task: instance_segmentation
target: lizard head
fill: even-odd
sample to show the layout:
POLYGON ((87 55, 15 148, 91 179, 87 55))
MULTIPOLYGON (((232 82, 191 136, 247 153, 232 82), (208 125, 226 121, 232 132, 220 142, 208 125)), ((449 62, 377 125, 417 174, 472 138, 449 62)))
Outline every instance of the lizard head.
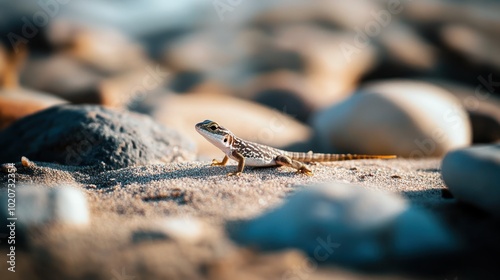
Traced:
POLYGON ((217 147, 222 150, 226 150, 230 145, 232 135, 233 136, 232 132, 213 121, 209 120, 204 121, 196 124, 195 127, 198 133, 199 133, 210 142, 217 147))

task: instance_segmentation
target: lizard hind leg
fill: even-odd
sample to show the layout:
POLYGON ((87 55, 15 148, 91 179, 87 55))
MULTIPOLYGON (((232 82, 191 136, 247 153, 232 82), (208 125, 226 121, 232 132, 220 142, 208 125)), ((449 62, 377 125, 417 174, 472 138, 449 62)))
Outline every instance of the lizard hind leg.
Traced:
POLYGON ((294 168, 297 170, 297 173, 301 173, 309 176, 313 175, 312 170, 311 170, 303 163, 299 161, 294 160, 284 155, 280 155, 275 158, 276 165, 277 164, 281 166, 286 166, 294 168))

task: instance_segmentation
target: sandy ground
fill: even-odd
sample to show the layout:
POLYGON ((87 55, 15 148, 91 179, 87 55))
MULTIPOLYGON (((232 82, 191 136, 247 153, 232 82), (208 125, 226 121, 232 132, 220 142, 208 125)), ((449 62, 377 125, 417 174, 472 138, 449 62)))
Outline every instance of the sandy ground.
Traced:
MULTIPOLYGON (((452 199, 442 199, 441 190, 445 188, 439 171, 440 159, 414 160, 397 159, 352 161, 312 165, 314 176, 301 175, 288 168, 247 168, 241 176, 225 176, 236 168, 233 161, 226 167, 210 167, 208 162, 194 162, 136 167, 104 172, 42 163, 32 168, 18 167, 18 182, 26 182, 50 186, 67 185, 79 186, 87 195, 91 211, 91 226, 79 229, 49 225, 31 230, 24 236, 24 247, 18 251, 17 273, 6 273, 5 262, 1 263, 2 279, 39 279, 43 278, 64 279, 245 279, 283 279, 290 275, 296 275, 292 279, 365 279, 375 277, 359 272, 353 272, 327 265, 301 268, 301 274, 289 274, 304 265, 305 256, 294 250, 263 253, 240 247, 229 239, 227 231, 240 220, 249 219, 281 203, 285 197, 294 192, 301 186, 330 181, 349 182, 400 194, 415 204, 432 210, 468 242, 476 242, 472 254, 480 254, 487 248, 500 248, 497 240, 500 225, 483 213, 458 204, 452 199), (164 236, 159 228, 166 217, 197 218, 204 224, 202 238, 193 242, 164 236)), ((465 270, 459 261, 450 268, 432 275, 431 279, 465 279, 469 276, 494 275, 494 263, 498 250, 478 258, 465 270)), ((375 276, 381 279, 401 279, 401 273, 385 274, 375 276)), ((6 248, 1 246, 0 255, 5 256, 6 248)))

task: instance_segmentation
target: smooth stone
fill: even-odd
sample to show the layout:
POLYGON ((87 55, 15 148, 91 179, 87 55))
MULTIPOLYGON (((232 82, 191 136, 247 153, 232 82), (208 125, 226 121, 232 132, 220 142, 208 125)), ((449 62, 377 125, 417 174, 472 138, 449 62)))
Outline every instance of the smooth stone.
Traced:
POLYGON ((210 94, 202 94, 174 95, 166 95, 162 97, 145 99, 143 105, 148 109, 144 109, 157 121, 180 132, 196 142, 199 156, 207 159, 223 156, 222 152, 196 132, 194 125, 199 122, 208 119, 215 121, 232 131, 237 136, 247 140, 279 148, 283 148, 294 144, 308 141, 311 135, 310 129, 304 125, 283 113, 252 102, 224 95, 210 94))
POLYGON ((120 108, 127 108, 138 102, 150 95, 157 94, 162 94, 164 91, 164 87, 170 78, 170 72, 157 65, 148 65, 143 69, 132 71, 105 79, 100 82, 98 88, 99 100, 99 104, 107 107, 120 108))
POLYGON ((377 60, 377 49, 373 44, 368 44, 360 52, 352 51, 353 52, 346 51, 350 46, 355 49, 354 42, 355 34, 348 32, 331 32, 310 24, 303 24, 301 25, 293 25, 280 28, 276 31, 276 35, 273 39, 273 45, 280 46, 282 51, 295 52, 299 54, 305 65, 304 76, 308 86, 307 96, 308 96, 307 102, 316 110, 327 107, 332 104, 338 102, 351 95, 358 85, 361 78, 364 75, 374 66, 377 60))
POLYGON ((100 82, 106 77, 104 75, 87 67, 81 62, 71 55, 63 53, 54 55, 49 57, 39 57, 29 59, 20 75, 21 83, 27 87, 41 91, 48 92, 73 103, 100 104, 101 100, 98 87, 100 82))
POLYGON ((446 254, 455 250, 457 245, 453 236, 427 211, 409 206, 406 201, 396 195, 382 192, 351 184, 339 183, 331 183, 302 189, 287 199, 283 205, 242 224, 233 235, 235 240, 245 245, 254 246, 266 250, 278 250, 291 247, 301 249, 317 261, 331 261, 346 265, 359 266, 367 266, 402 259, 407 260, 446 254))
POLYGON ((58 19, 49 25, 48 36, 48 40, 53 44, 62 48, 75 59, 103 73, 110 74, 117 74, 132 70, 139 69, 146 67, 147 58, 143 49, 139 44, 134 42, 123 33, 115 29, 111 28, 102 29, 86 27, 67 20, 58 19))
POLYGON ((248 85, 244 87, 244 91, 241 95, 256 102, 283 112, 302 122, 306 123, 313 111, 313 106, 309 100, 311 92, 308 83, 306 83, 304 76, 288 71, 284 71, 280 70, 260 75, 251 80, 248 85))
POLYGON ((318 142, 324 151, 351 153, 376 154, 394 154, 399 156, 412 158, 441 156, 450 150, 470 145, 472 136, 470 123, 467 114, 457 99, 449 93, 441 88, 428 83, 405 80, 392 80, 371 83, 361 88, 358 93, 343 101, 317 113, 314 117, 312 122, 315 129, 318 142))
POLYGON ((500 217, 500 144, 482 145, 453 151, 449 153, 444 157, 441 168, 444 181, 453 195, 457 199, 473 205, 496 216, 500 217))
POLYGON ((169 238, 178 241, 190 243, 196 243, 200 241, 208 234, 207 229, 208 231, 207 225, 195 218, 189 217, 169 217, 157 223, 162 232, 169 238))
MULTIPOLYGON (((380 10, 386 8, 377 2, 366 0, 360 0, 355 2, 333 1, 321 1, 317 2, 301 1, 278 0, 253 4, 253 10, 249 9, 243 12, 247 13, 247 17, 265 26, 277 26, 284 23, 294 22, 313 22, 319 19, 333 26, 340 28, 352 30, 357 27, 364 26, 369 21, 374 20, 373 13, 374 10, 380 10), (286 10, 282 9, 286 5, 286 10)), ((240 20, 240 17, 236 18, 234 20, 240 20)))
POLYGON ((34 161, 52 162, 66 165, 83 166, 94 166, 103 164, 108 168, 114 169, 147 164, 164 163, 194 159, 194 144, 188 139, 179 135, 176 131, 154 122, 150 117, 126 111, 111 110, 100 106, 90 105, 59 105, 26 117, 14 123, 6 129, 0 132, 0 145, 9 148, 0 150, 0 162, 18 162, 23 155, 34 161))
MULTIPOLYGON (((90 213, 89 208, 85 194, 78 189, 73 187, 65 186, 50 188, 27 185, 21 185, 16 188, 16 195, 15 200, 16 204, 15 211, 16 222, 21 228, 25 229, 35 226, 41 226, 49 223, 55 224, 82 227, 90 225, 90 213)), ((3 192, 1 196, 1 215, 6 218, 11 217, 7 205, 7 192, 3 192)))
POLYGON ((133 232, 132 237, 132 241, 135 243, 163 241, 171 240, 184 243, 195 244, 210 237, 214 237, 216 232, 206 224, 197 218, 186 216, 180 216, 176 217, 170 217, 153 222, 152 228, 143 229, 133 232))
POLYGON ((6 89, 0 90, 0 130, 8 126, 14 122, 24 117, 50 107, 56 105, 67 103, 65 100, 45 93, 37 92, 19 88, 20 89, 6 89))
MULTIPOLYGON (((404 68, 410 69, 414 71, 430 71, 435 68, 438 62, 436 49, 432 45, 428 43, 411 27, 400 22, 395 22, 386 27, 385 27, 381 35, 376 38, 384 48, 385 58, 383 59, 391 61, 385 66, 389 67, 391 63, 399 64, 399 69, 404 68)), ((381 69, 374 69, 375 74, 381 69)), ((383 69, 387 71, 391 69, 383 69)))
POLYGON ((500 58, 496 55, 497 51, 500 47, 500 43, 495 37, 491 37, 491 35, 482 33, 476 28, 464 25, 447 25, 449 26, 442 27, 440 31, 441 38, 447 48, 454 52, 458 52, 462 56, 470 60, 493 68, 497 70, 500 69, 500 58))
POLYGON ((467 111, 472 125, 473 143, 492 143, 500 141, 500 98, 494 94, 494 88, 490 87, 494 84, 493 76, 485 75, 481 75, 477 77, 477 87, 472 87, 461 83, 448 80, 435 79, 431 79, 430 82, 434 83, 444 88, 456 96, 467 111))

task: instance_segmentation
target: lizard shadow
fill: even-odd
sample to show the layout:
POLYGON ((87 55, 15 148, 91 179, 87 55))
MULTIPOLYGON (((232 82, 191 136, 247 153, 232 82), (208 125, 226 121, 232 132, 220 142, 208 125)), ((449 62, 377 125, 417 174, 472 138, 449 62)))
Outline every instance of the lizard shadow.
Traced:
POLYGON ((278 172, 272 167, 251 167, 245 168, 244 172, 238 176, 228 176, 228 173, 236 171, 237 166, 229 165, 225 167, 218 167, 207 165, 208 166, 182 168, 175 170, 166 170, 160 166, 153 168, 152 172, 146 174, 140 170, 145 167, 134 167, 104 172, 99 174, 87 183, 92 183, 96 185, 100 188, 105 188, 121 184, 125 185, 136 184, 148 184, 152 182, 168 180, 173 180, 185 178, 191 178, 201 182, 208 179, 212 180, 216 179, 235 180, 255 178, 257 176, 264 180, 282 177, 287 177, 304 176, 292 170, 289 172, 278 172), (109 178, 113 178, 111 181, 109 178))

